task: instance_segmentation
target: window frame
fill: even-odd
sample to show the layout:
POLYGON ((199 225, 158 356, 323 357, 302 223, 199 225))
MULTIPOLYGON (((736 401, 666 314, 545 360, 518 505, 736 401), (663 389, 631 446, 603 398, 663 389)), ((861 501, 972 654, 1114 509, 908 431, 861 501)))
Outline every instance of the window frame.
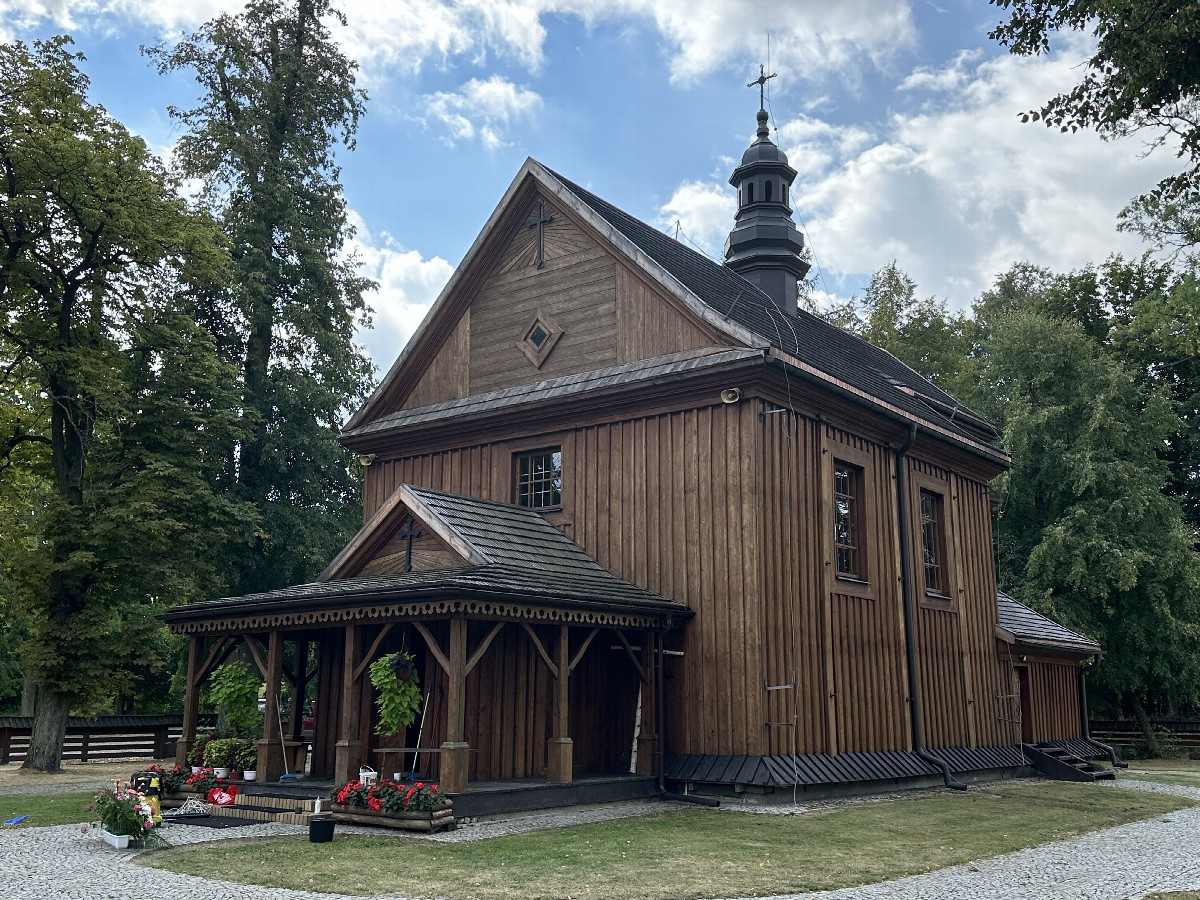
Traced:
POLYGON ((868 583, 866 542, 864 538, 864 468, 836 457, 833 461, 833 549, 834 573, 836 578, 868 583), (846 534, 847 542, 842 542, 842 498, 845 498, 846 517, 849 521, 846 534), (842 471, 846 473, 845 491, 839 491, 839 475, 842 471), (844 552, 849 558, 849 564, 845 570, 841 567, 844 552))
MULTIPOLYGON (((514 449, 512 453, 512 481, 511 502, 515 505, 541 513, 561 511, 563 509, 564 467, 565 457, 561 444, 544 444, 528 449, 514 449), (546 481, 557 482, 557 502, 543 505, 521 502, 523 484, 521 470, 523 461, 545 456, 557 457, 557 467, 552 472, 549 479, 543 478, 535 480, 532 471, 527 482, 531 486, 540 485, 546 481)), ((530 497, 536 495, 531 490, 530 497)))
POLYGON ((873 475, 874 455, 828 435, 822 444, 822 493, 825 509, 822 532, 828 590, 834 593, 874 600, 876 596, 877 571, 879 547, 873 546, 870 538, 877 513, 874 495, 875 487, 873 475), (860 474, 855 505, 858 510, 857 551, 860 556, 860 564, 855 575, 840 574, 837 569, 837 516, 835 494, 835 472, 839 464, 853 466, 860 474))
POLYGON ((910 521, 912 525, 911 544, 914 563, 912 570, 914 593, 920 605, 933 609, 956 610, 959 589, 957 582, 952 496, 949 482, 912 468, 910 472, 910 521), (942 577, 939 591, 927 587, 924 548, 924 519, 922 501, 923 495, 930 495, 940 508, 939 533, 936 538, 941 557, 938 566, 942 577))

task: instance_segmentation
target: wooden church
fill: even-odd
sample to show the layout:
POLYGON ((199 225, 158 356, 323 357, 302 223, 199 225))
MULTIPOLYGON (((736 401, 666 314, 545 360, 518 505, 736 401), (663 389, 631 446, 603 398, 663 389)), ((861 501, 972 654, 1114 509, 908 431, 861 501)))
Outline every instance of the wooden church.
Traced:
POLYGON ((1091 756, 1103 748, 1088 739, 1082 674, 1100 646, 997 593, 992 553, 990 480, 1009 464, 993 425, 882 351, 797 308, 797 286, 807 270, 788 199, 796 171, 770 138, 767 111, 759 110, 757 135, 732 175, 739 210, 719 265, 531 159, 526 161, 415 335, 341 439, 365 467, 364 526, 314 583, 172 609, 165 617, 172 631, 191 636, 182 760, 194 738, 199 686, 240 644, 248 644, 268 686, 259 768, 269 781, 282 772, 282 748, 300 740, 298 716, 284 742, 274 704, 285 678, 296 696, 316 695, 311 775, 349 781, 364 764, 390 772, 388 754, 411 748, 450 794, 480 783, 533 778, 557 785, 604 774, 653 776, 660 790, 777 790, 862 782, 893 784, 1021 768, 1039 742, 1091 756), (391 738, 376 735, 369 662, 400 647, 414 653, 427 703, 423 727, 391 738))

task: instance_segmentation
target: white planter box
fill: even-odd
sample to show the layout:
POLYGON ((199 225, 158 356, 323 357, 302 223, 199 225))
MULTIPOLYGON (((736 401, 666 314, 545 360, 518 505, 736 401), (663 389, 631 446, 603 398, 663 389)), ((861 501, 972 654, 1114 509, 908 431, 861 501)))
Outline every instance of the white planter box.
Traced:
POLYGON ((127 849, 131 839, 130 835, 120 834, 122 835, 113 834, 104 829, 101 829, 101 835, 105 843, 117 849, 122 850, 127 849))

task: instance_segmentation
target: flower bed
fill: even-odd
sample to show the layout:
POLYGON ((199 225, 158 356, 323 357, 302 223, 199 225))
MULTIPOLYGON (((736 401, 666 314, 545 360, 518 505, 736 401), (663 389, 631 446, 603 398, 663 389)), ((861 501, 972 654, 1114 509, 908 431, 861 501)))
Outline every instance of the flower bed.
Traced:
POLYGON ((167 846, 166 842, 155 831, 156 826, 152 807, 145 795, 138 791, 128 782, 116 782, 113 788, 101 789, 87 809, 96 813, 99 820, 97 828, 102 829, 101 836, 108 840, 107 835, 128 838, 122 843, 142 847, 167 846))
POLYGON ((420 782, 410 785, 384 780, 368 785, 356 780, 341 786, 330 793, 335 807, 332 816, 338 821, 415 831, 434 832, 455 827, 452 802, 441 794, 437 786, 420 782))

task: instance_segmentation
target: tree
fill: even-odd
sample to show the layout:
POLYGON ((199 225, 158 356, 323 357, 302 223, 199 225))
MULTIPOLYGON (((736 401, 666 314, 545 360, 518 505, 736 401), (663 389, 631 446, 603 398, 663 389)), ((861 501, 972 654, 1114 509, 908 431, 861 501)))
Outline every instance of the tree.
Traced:
POLYGON ((177 145, 176 162, 183 174, 204 182, 204 200, 220 220, 232 248, 233 270, 229 290, 209 297, 212 321, 224 322, 222 351, 238 364, 247 436, 226 455, 219 484, 258 508, 260 527, 225 548, 228 581, 237 593, 271 589, 312 578, 356 531, 361 517, 358 483, 349 456, 336 442, 347 408, 366 398, 373 367, 352 339, 354 325, 369 313, 362 294, 373 284, 357 276, 354 262, 342 252, 350 235, 334 152, 339 141, 350 149, 366 96, 354 84, 355 67, 331 38, 323 19, 345 20, 324 0, 253 0, 239 16, 222 15, 172 47, 149 50, 161 71, 193 70, 204 94, 197 108, 170 112, 186 128, 177 145))
POLYGON ((997 323, 983 370, 984 382, 1003 401, 1005 442, 1014 466, 1001 480, 1002 507, 996 525, 1000 585, 1039 610, 1100 641, 1106 656, 1094 679, 1136 713, 1152 743, 1146 711, 1146 698, 1171 696, 1193 704, 1200 690, 1200 558, 1177 505, 1163 493, 1168 471, 1157 450, 1181 426, 1164 391, 1145 383, 1075 323, 1025 310, 1016 312, 997 323))
POLYGON ((21 533, 0 548, 1 577, 29 632, 20 649, 26 672, 39 685, 34 728, 25 767, 56 771, 69 710, 95 708, 130 683, 127 664, 152 660, 142 642, 162 605, 202 598, 217 582, 207 550, 232 519, 246 512, 214 495, 206 481, 214 453, 231 441, 238 425, 228 371, 218 360, 212 338, 190 317, 186 287, 218 277, 225 260, 220 235, 208 217, 188 211, 162 166, 139 140, 86 98, 87 82, 65 37, 29 46, 0 45, 0 327, 0 475, 9 507, 30 511, 20 516, 21 533))
MULTIPOLYGON (((1197 209, 1200 201, 1200 7, 1193 3, 1154 3, 1147 0, 991 0, 1009 12, 1009 19, 989 35, 1017 55, 1048 53, 1052 34, 1062 29, 1091 30, 1096 40, 1095 50, 1085 64, 1081 80, 1074 88, 1047 101, 1040 109, 1023 115, 1066 132, 1090 127, 1106 137, 1149 131, 1154 147, 1173 139, 1178 142, 1177 155, 1185 160, 1183 172, 1162 181, 1145 199, 1152 215, 1142 223, 1170 222, 1181 208, 1197 209)), ((1136 206, 1126 214, 1138 218, 1136 206)))
POLYGON ((917 299, 915 282, 893 262, 874 272, 862 299, 854 298, 823 312, 815 311, 828 321, 891 353, 923 377, 932 381, 958 399, 966 401, 973 388, 972 363, 969 354, 974 325, 964 314, 951 312, 945 302, 932 297, 917 299))

